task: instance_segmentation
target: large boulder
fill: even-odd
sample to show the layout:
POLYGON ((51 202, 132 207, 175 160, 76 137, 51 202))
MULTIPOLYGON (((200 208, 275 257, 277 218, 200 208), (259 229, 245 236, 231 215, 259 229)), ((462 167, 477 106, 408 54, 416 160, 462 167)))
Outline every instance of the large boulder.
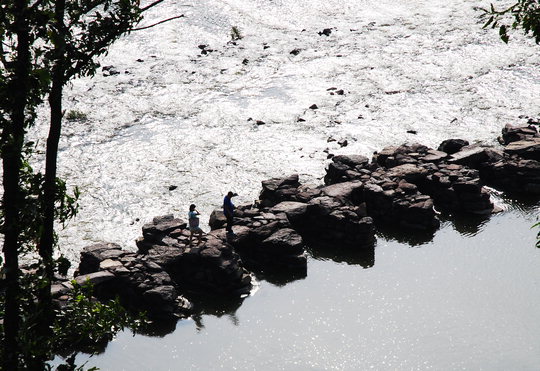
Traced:
POLYGON ((393 167, 389 169, 387 173, 388 177, 395 178, 404 179, 414 184, 421 181, 425 179, 429 172, 424 168, 414 164, 404 164, 393 167))
POLYGON ((156 217, 153 219, 152 223, 145 224, 142 228, 143 236, 146 241, 159 244, 167 245, 167 242, 163 240, 172 232, 176 230, 181 230, 187 228, 187 223, 181 219, 175 218, 172 214, 168 214, 168 215, 156 217))
POLYGON ((369 164, 369 160, 367 157, 360 155, 337 155, 332 158, 332 161, 336 163, 341 163, 349 167, 356 168, 362 168, 369 164))
POLYGON ((481 163, 486 161, 490 158, 486 148, 478 146, 465 146, 458 152, 454 153, 449 159, 449 163, 453 163, 467 166, 473 168, 477 168, 481 163))
POLYGON ((227 220, 222 210, 215 209, 212 213, 211 213, 209 221, 209 225, 212 231, 213 230, 223 228, 224 228, 225 224, 226 224, 227 220))
POLYGON ((126 253, 118 244, 110 243, 98 243, 82 248, 80 263, 78 269, 78 274, 86 274, 96 272, 100 270, 100 263, 108 259, 116 259, 125 255, 126 253))
POLYGON ((444 152, 448 154, 453 154, 458 152, 464 147, 469 146, 469 142, 465 140, 461 139, 448 139, 446 140, 445 140, 439 145, 438 150, 444 152))
POLYGON ((516 155, 522 158, 532 160, 540 161, 540 138, 532 138, 530 139, 522 140, 510 143, 505 147, 504 151, 511 155, 516 155))
POLYGON ((304 250, 302 237, 294 230, 289 228, 285 228, 279 230, 261 242, 261 248, 271 255, 298 255, 303 254, 304 250))
POLYGON ((502 135, 498 140, 504 145, 508 145, 509 143, 526 140, 539 137, 539 135, 537 127, 533 125, 519 126, 515 126, 508 123, 502 130, 502 135))
POLYGON ((262 181, 262 190, 259 197, 261 206, 266 207, 270 207, 282 201, 295 201, 297 197, 295 197, 298 192, 298 187, 300 186, 298 174, 294 174, 287 177, 281 178, 274 178, 262 181))
POLYGON ((336 198, 343 202, 352 202, 353 204, 357 204, 363 202, 363 183, 360 181, 350 181, 348 182, 338 183, 327 186, 321 189, 322 193, 327 196, 331 197, 336 198))
POLYGON ((297 222, 303 217, 307 210, 308 204, 301 202, 289 201, 285 201, 276 205, 270 209, 270 212, 277 214, 278 213, 285 213, 288 219, 293 223, 297 222))

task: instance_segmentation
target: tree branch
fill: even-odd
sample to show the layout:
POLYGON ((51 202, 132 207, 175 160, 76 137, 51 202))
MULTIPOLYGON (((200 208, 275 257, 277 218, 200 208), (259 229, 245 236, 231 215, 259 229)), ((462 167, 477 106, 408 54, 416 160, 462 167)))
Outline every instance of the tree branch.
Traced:
POLYGON ((175 19, 182 18, 185 16, 183 14, 178 16, 173 17, 163 20, 148 26, 140 27, 131 29, 131 31, 138 31, 148 29, 154 27, 158 25, 175 19))
POLYGON ((144 12, 149 9, 159 4, 165 0, 157 0, 143 8, 141 8, 141 12, 144 12))

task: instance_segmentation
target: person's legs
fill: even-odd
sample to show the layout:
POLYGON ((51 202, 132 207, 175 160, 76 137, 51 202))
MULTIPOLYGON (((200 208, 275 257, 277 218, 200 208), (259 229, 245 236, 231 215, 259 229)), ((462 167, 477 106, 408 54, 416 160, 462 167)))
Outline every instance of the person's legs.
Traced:
POLYGON ((192 243, 192 240, 194 232, 193 230, 190 230, 189 245, 190 247, 192 243))
POLYGON ((198 244, 201 244, 202 242, 202 231, 203 230, 199 229, 198 234, 198 244))
POLYGON ((226 229, 227 232, 232 233, 233 217, 232 215, 225 215, 227 220, 226 229))

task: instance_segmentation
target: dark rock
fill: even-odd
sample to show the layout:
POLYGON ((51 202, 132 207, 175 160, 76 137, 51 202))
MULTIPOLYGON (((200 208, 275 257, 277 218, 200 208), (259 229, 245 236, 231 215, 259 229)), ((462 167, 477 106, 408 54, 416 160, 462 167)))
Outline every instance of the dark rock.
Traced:
POLYGON ((327 196, 338 199, 345 204, 348 200, 349 201, 355 204, 359 203, 363 201, 363 183, 359 181, 351 181, 347 182, 339 183, 327 186, 321 189, 322 193, 327 196))
POLYGON ((102 66, 103 76, 111 76, 120 74, 120 73, 114 66, 110 65, 108 66, 102 66))
POLYGON ((353 168, 357 167, 364 167, 369 163, 369 159, 367 157, 360 155, 337 155, 339 156, 335 156, 332 160, 337 163, 341 163, 353 168))
POLYGON ((427 162, 438 162, 448 157, 448 153, 443 151, 441 151, 429 150, 427 155, 423 157, 422 156, 422 161, 427 162))
POLYGON ((505 145, 509 144, 513 142, 521 141, 539 137, 538 129, 534 125, 520 126, 516 126, 508 124, 502 129, 502 137, 500 138, 500 142, 505 145))
POLYGON ((313 110, 319 109, 318 108, 318 106, 316 104, 312 104, 309 108, 313 110))
POLYGON ((326 36, 330 36, 331 32, 332 34, 332 29, 330 28, 326 28, 321 31, 319 32, 318 33, 319 36, 325 35, 326 36))
POLYGON ((166 246, 157 246, 157 247, 148 251, 148 259, 152 262, 157 264, 166 270, 171 266, 175 265, 179 262, 183 255, 183 251, 178 248, 166 246))
POLYGON ((449 154, 453 154, 460 151, 462 148, 469 145, 469 142, 465 140, 461 139, 449 139, 444 141, 439 145, 438 150, 441 151, 445 152, 449 154))
POLYGON ((76 277, 74 279, 79 285, 83 285, 89 282, 93 286, 97 286, 103 283, 113 279, 116 277, 114 274, 106 271, 102 271, 100 272, 96 272, 88 274, 83 274, 76 277))
POLYGON ((291 51, 290 52, 291 55, 297 56, 300 52, 301 50, 296 48, 291 51))
POLYGON ((213 259, 217 260, 218 259, 221 257, 221 253, 218 248, 212 247, 208 247, 201 251, 200 256, 205 259, 213 259))
POLYGON ((540 161, 540 138, 532 138, 529 139, 512 142, 505 147, 504 151, 511 155, 516 155, 525 159, 540 161))
POLYGON ((338 208, 344 204, 342 202, 334 198, 326 196, 317 197, 309 201, 308 206, 308 214, 315 215, 313 214, 322 216, 330 214, 334 209, 338 208))
POLYGON ((262 248, 268 252, 274 255, 296 255, 303 254, 304 251, 303 246, 303 241, 301 237, 295 230, 289 228, 285 228, 279 230, 266 239, 262 241, 262 248))
POLYGON ((175 307, 176 301, 178 294, 176 290, 173 286, 160 286, 155 288, 148 290, 143 293, 143 297, 147 304, 153 308, 159 308, 160 311, 169 313, 173 312, 175 307))
POLYGON ((171 214, 167 215, 154 218, 152 223, 145 224, 142 228, 143 232, 143 236, 147 242, 154 242, 158 244, 167 244, 161 241, 173 230, 181 229, 185 229, 188 224, 181 219, 177 219, 171 214))
POLYGON ((464 165, 474 168, 478 166, 481 163, 487 160, 489 157, 484 148, 477 146, 465 146, 460 151, 455 153, 450 157, 449 162, 452 163, 464 165))
POLYGON ((86 274, 96 272, 100 269, 100 263, 107 259, 115 259, 120 258, 125 255, 125 251, 123 251, 119 245, 111 243, 100 243, 85 247, 81 253, 81 257, 78 270, 80 274, 86 274))
POLYGON ((262 182, 262 188, 263 188, 259 197, 262 207, 270 207, 282 201, 295 201, 298 192, 298 188, 300 185, 297 173, 284 178, 273 178, 262 182))
POLYGON ((215 210, 210 214, 209 224, 212 230, 217 229, 223 228, 225 225, 227 220, 222 210, 215 210))
POLYGON ((73 288, 73 286, 69 283, 56 283, 51 285, 51 295, 53 298, 57 298, 61 296, 69 294, 69 293, 73 288))
POLYGON ((284 212, 292 223, 296 222, 304 216, 307 210, 307 205, 306 203, 290 201, 285 201, 276 205, 269 210, 274 213, 284 212))
POLYGON ((392 177, 408 180, 408 182, 415 183, 421 181, 426 178, 428 174, 427 170, 419 166, 412 164, 405 164, 396 166, 388 170, 387 176, 392 177))

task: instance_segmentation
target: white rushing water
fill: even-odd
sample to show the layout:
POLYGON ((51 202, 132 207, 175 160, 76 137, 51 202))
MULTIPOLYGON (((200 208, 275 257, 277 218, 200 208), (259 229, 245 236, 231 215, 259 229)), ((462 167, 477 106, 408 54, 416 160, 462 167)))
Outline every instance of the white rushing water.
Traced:
MULTIPOLYGON (((182 1, 170 0, 152 11, 142 25, 180 14, 186 17, 147 30, 135 32, 117 42, 102 60, 102 66, 112 65, 120 74, 105 77, 100 69, 95 77, 75 80, 65 98, 65 108, 87 114, 87 120, 66 122, 61 143, 60 172, 71 184, 81 187, 80 213, 61 233, 61 250, 76 262, 82 247, 96 241, 116 242, 129 249, 135 249, 134 239, 141 235, 140 228, 154 216, 172 213, 184 218, 190 203, 197 204, 204 218, 219 205, 228 189, 239 193, 238 204, 256 200, 262 179, 299 172, 304 182, 319 183, 327 161, 326 149, 335 154, 354 153, 368 155, 386 145, 417 141, 434 147, 450 136, 491 143, 506 123, 525 123, 523 116, 540 117, 540 47, 517 34, 508 46, 500 41, 495 30, 482 30, 474 7, 489 2, 433 0, 398 1, 378 0, 216 0, 182 1), (239 28, 243 38, 234 45, 230 43, 232 26, 239 28), (341 149, 336 142, 326 142, 329 137, 348 140, 349 145, 341 149), (345 95, 331 95, 327 88, 344 89, 345 95), (197 45, 203 44, 213 51, 203 55, 197 45), (329 36, 317 34, 325 28, 332 28, 329 36), (170 184, 179 187, 169 192, 170 184), (298 48, 299 55, 289 53, 298 48)), ((34 134, 44 136, 47 127, 38 125, 34 134)))

